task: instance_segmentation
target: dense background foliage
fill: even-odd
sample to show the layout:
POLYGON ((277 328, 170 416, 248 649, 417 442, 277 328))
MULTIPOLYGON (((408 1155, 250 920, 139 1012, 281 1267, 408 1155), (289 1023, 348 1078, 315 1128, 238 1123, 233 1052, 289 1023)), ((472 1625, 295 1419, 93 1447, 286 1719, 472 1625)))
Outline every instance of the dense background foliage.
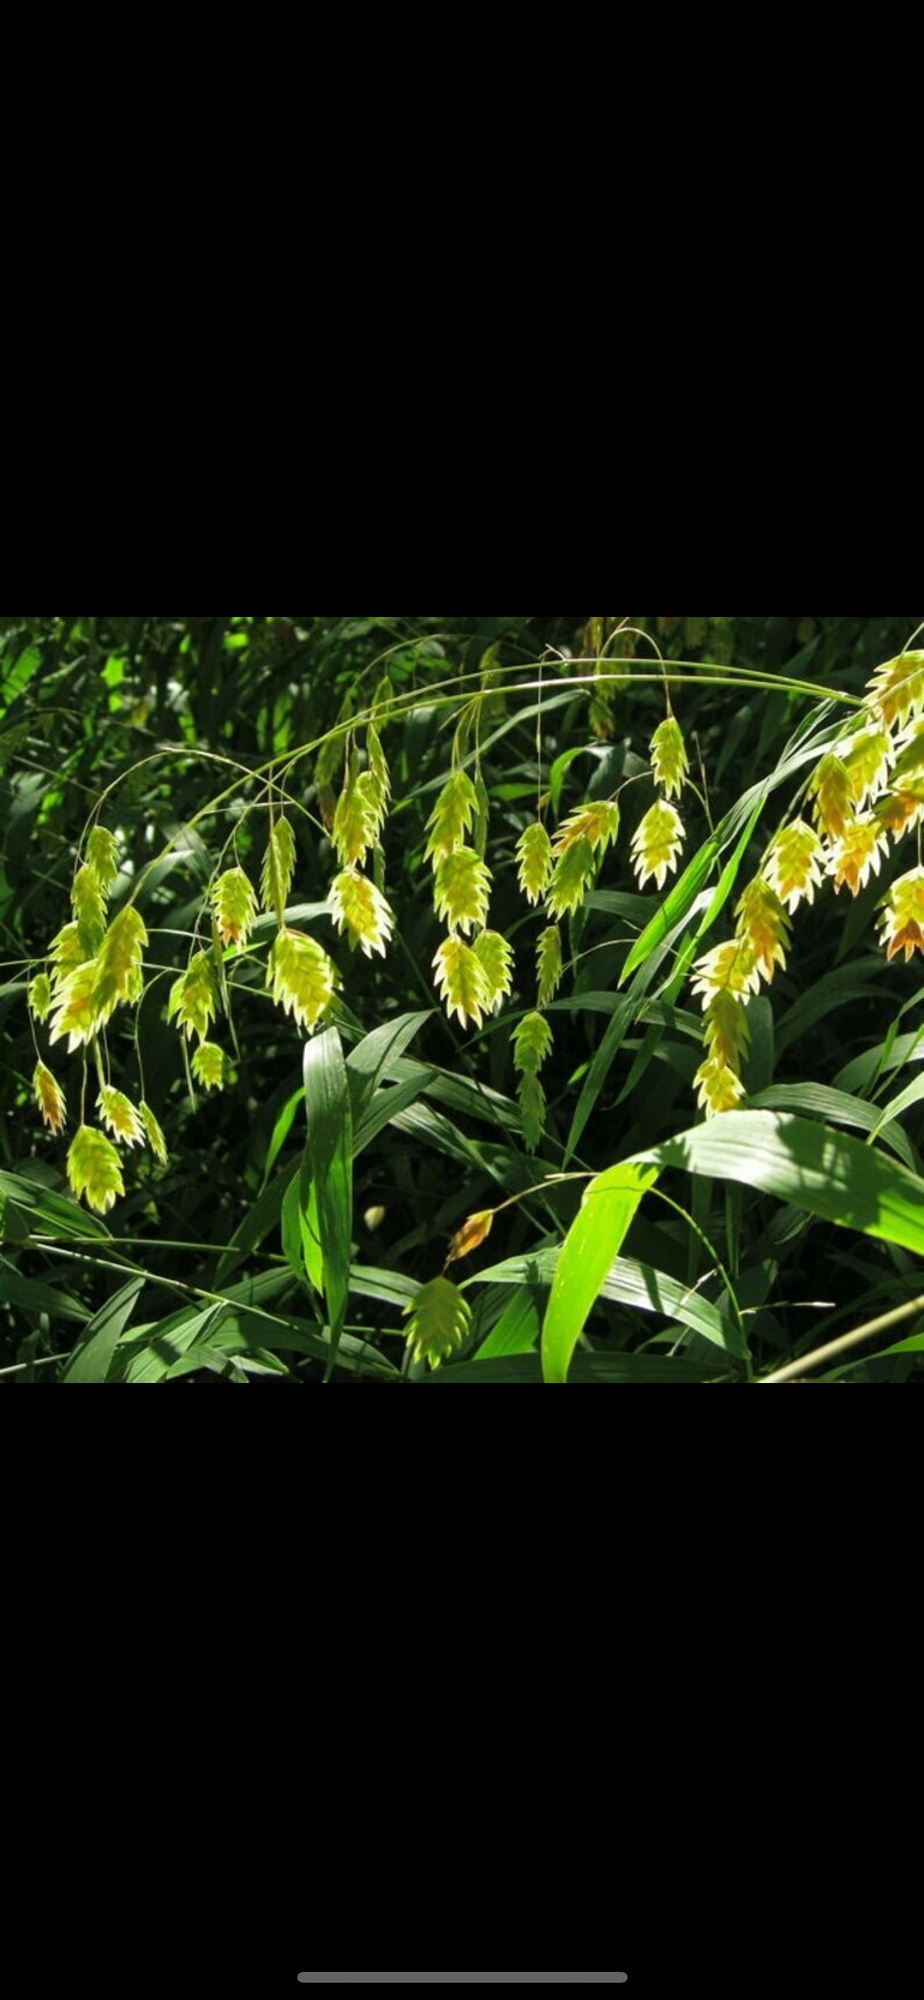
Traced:
MULTIPOLYGON (((344 982, 332 1015, 353 1063, 352 1270, 336 1382, 541 1381, 537 1344, 559 1247, 580 1208, 581 1184, 539 1185, 563 1169, 594 1175, 694 1127, 703 1017, 687 981, 670 983, 692 919, 684 911, 627 1007, 619 983, 631 950, 666 897, 634 880, 628 842, 647 805, 648 744, 666 709, 659 648, 701 796, 686 795, 687 860, 723 824, 731 836, 708 881, 714 887, 730 854, 743 884, 805 772, 734 821, 748 788, 778 772, 801 732, 841 721, 825 690, 860 698, 875 668, 910 644, 918 618, 599 618, 543 618, 0 618, 0 1008, 4 1117, 0 1131, 0 1379, 9 1384, 60 1380, 322 1382, 330 1371, 330 1311, 304 1233, 310 1171, 302 1080, 303 1036, 271 1003, 257 962, 228 959, 235 1006, 224 1093, 191 1096, 181 1043, 165 1012, 223 848, 258 882, 266 842, 265 779, 270 764, 286 771, 298 851, 292 908, 331 953, 344 982), (102 797, 101 823, 117 834, 124 866, 116 899, 147 869, 139 901, 151 941, 137 1031, 147 1097, 165 1132, 170 1165, 133 1152, 124 1197, 102 1223, 74 1205, 65 1180, 66 1143, 44 1135, 32 1095, 36 1048, 26 1000, 29 979, 66 920, 79 843, 102 797), (481 768, 491 808, 487 854, 495 879, 491 922, 516 950, 513 995, 481 1032, 446 1020, 430 969, 440 935, 424 853, 427 820, 449 770, 454 727, 471 694, 479 694, 481 768), (536 810, 538 722, 549 822, 624 785, 625 831, 570 932, 569 973, 551 1013, 555 1048, 543 1076, 550 1114, 535 1158, 524 1147, 510 1033, 535 1002, 535 922, 516 887, 515 844, 536 810), (394 792, 379 871, 398 925, 387 957, 350 954, 323 911, 335 865, 329 839, 351 716, 369 711, 387 673, 394 700, 381 711, 394 792), (472 1311, 457 1358, 434 1375, 404 1353, 405 1309, 444 1266, 448 1241, 468 1217, 508 1202, 489 1236, 454 1273, 472 1311)), ((752 1381, 866 1321, 907 1309, 923 1290, 912 1225, 871 1237, 864 1182, 836 1217, 800 1205, 796 1160, 788 1199, 677 1161, 641 1205, 570 1370, 575 1381, 752 1381)), ((749 1103, 852 1135, 867 1157, 920 1173, 920 960, 888 962, 876 939, 876 904, 917 854, 895 852, 854 901, 827 891, 797 917, 787 967, 753 1005, 744 1080, 749 1103)), ((817 1380, 913 1381, 921 1339, 914 1310, 876 1340, 817 1380)), ((124 1013, 110 1031, 113 1078, 137 1098, 136 1019, 124 1013)), ((80 1055, 54 1060, 72 1102, 80 1093, 80 1055)), ((719 908, 707 944, 727 935, 728 911, 719 908)))

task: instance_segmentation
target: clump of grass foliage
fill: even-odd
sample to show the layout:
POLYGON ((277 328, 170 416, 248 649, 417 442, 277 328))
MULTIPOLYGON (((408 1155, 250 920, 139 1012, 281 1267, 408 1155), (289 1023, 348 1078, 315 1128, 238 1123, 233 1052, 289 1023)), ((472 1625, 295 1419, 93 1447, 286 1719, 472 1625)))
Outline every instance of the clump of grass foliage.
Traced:
POLYGON ((582 618, 25 618, 0 620, 1 919, 6 950, 0 1004, 7 1114, 0 1180, 0 1326, 4 1382, 726 1383, 914 1380, 924 1346, 924 1182, 917 1145, 923 1044, 919 994, 924 945, 924 660, 917 620, 582 618))

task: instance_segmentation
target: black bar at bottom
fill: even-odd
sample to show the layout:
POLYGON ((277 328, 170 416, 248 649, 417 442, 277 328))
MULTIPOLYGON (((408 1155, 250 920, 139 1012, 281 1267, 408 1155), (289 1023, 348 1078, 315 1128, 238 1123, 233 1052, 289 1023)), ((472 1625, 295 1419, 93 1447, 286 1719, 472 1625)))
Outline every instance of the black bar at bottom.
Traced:
POLYGON ((370 1983, 467 1983, 480 1985, 508 1983, 543 1984, 555 1983, 562 1984, 622 1984, 627 1982, 628 1975, 620 1972, 523 1972, 519 1973, 499 1972, 484 1973, 454 1972, 431 1973, 425 1972, 346 1972, 322 1973, 301 1973, 298 1977, 301 1984, 370 1983))

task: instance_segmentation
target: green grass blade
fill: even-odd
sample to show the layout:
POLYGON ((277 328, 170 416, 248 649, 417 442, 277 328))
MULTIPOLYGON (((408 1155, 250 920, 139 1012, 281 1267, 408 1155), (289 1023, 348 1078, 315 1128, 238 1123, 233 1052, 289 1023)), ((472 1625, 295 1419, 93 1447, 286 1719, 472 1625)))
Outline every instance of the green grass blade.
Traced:
POLYGON ((350 1082, 355 1120, 358 1125, 370 1105, 379 1084, 393 1076, 395 1066, 432 1015, 431 1010, 405 1015, 372 1032, 351 1052, 346 1064, 350 1082))
MULTIPOLYGON (((915 1165, 913 1150, 906 1134, 898 1124, 888 1129, 895 1114, 893 1106, 880 1113, 875 1106, 846 1092, 809 1082, 803 1084, 773 1086, 749 1098, 749 1109, 808 1114, 829 1123, 842 1124, 876 1138, 882 1138, 913 1172, 915 1165)), ((924 1097, 924 1079, 918 1093, 924 1097)))
POLYGON ((890 1121, 897 1119, 906 1111, 924 1099, 924 1077, 919 1077, 888 1103, 876 1117, 872 1135, 874 1140, 883 1134, 890 1121))
POLYGON ((710 837, 696 855, 632 948, 620 977, 620 985, 625 985, 633 974, 665 943, 671 932, 687 915, 703 890, 720 855, 720 844, 717 837, 710 837))
POLYGON ((629 1228, 645 1192, 656 1183, 660 1170, 651 1163, 629 1163, 613 1168, 596 1179, 586 1191, 579 1214, 567 1238, 558 1265, 543 1329, 542 1350, 544 1379, 550 1383, 566 1383, 571 1362, 590 1313, 625 1240, 629 1228))
POLYGON ((670 1141, 642 1157, 660 1169, 672 1167, 698 1175, 731 1180, 776 1197, 840 1227, 854 1229, 924 1256, 924 1181, 903 1166, 851 1138, 799 1117, 755 1111, 727 1113, 670 1141))
POLYGON ((5 1258, 0 1258, 0 1298, 4 1306, 14 1307, 38 1321, 41 1316, 46 1316, 53 1327, 59 1321, 74 1321, 84 1327, 90 1318, 89 1310, 70 1294, 57 1287, 19 1273, 5 1258))
POLYGON ((330 1324, 332 1371, 344 1326, 349 1295, 353 1208, 352 1147, 352 1115, 349 1081, 339 1033, 333 1028, 309 1041, 305 1050, 304 1077, 308 1124, 306 1155, 317 1203, 318 1227, 324 1267, 324 1288, 330 1324))

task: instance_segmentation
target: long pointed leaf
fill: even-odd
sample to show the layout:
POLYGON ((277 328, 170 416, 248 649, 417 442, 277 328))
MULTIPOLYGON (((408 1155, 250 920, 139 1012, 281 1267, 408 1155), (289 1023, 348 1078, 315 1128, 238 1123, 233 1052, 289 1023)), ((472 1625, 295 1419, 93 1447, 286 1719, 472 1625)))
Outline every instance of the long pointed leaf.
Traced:
POLYGON ((305 1053, 304 1076, 308 1123, 306 1156, 317 1204, 318 1230, 324 1267, 324 1289, 330 1323, 332 1370, 344 1327, 349 1294, 353 1209, 352 1155, 352 1114, 349 1081, 338 1030, 331 1029, 308 1042, 305 1053))
POLYGON ((727 1113, 685 1133, 639 1158, 659 1168, 674 1167, 699 1175, 732 1180, 785 1201, 838 1226, 853 1229, 924 1255, 924 1181, 905 1167, 849 1137, 798 1117, 756 1111, 727 1113))
POLYGON ((592 1182, 584 1197, 580 1213, 567 1238, 558 1265, 543 1329, 542 1349, 544 1378, 549 1383, 566 1383, 573 1356, 589 1316, 622 1245, 645 1192, 658 1181, 658 1167, 643 1163, 628 1163, 609 1170, 592 1182))

